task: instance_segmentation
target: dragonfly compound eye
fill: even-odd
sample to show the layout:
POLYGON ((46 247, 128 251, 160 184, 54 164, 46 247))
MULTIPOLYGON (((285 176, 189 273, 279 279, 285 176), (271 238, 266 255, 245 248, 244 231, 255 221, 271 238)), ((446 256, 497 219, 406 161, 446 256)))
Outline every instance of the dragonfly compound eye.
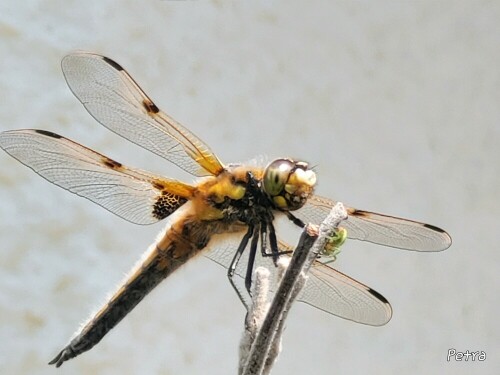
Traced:
POLYGON ((286 159, 277 159, 268 165, 265 170, 264 175, 263 182, 264 190, 269 196, 273 197, 279 195, 284 189, 285 185, 288 180, 290 174, 295 166, 292 162, 286 159))
POLYGON ((295 210, 303 206, 303 205, 311 193, 316 182, 316 174, 311 170, 307 169, 307 164, 302 162, 298 162, 288 159, 277 159, 268 165, 264 171, 263 184, 263 189, 273 201, 278 208, 285 210, 295 210))

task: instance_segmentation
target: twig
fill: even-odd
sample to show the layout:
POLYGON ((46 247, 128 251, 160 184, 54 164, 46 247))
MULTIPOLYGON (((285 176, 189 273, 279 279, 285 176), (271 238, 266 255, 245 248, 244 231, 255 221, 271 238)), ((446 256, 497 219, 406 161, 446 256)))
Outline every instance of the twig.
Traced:
POLYGON ((314 261, 324 248, 333 232, 343 220, 347 219, 347 213, 340 202, 334 206, 319 228, 309 223, 304 229, 288 266, 280 283, 265 317, 261 314, 267 310, 267 300, 269 272, 259 270, 256 274, 254 290, 252 298, 252 306, 247 315, 245 323, 245 332, 240 347, 240 375, 255 375, 268 374, 280 351, 281 341, 281 336, 287 314, 293 302, 303 286, 307 273, 314 261))

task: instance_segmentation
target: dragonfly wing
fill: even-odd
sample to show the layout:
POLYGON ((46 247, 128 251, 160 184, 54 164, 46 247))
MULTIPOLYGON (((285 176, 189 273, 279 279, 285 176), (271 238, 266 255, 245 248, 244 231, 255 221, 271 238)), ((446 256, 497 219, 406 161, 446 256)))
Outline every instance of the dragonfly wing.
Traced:
POLYGON ((75 53, 66 56, 62 61, 62 69, 68 85, 74 94, 97 121, 119 135, 172 162, 186 171, 196 176, 216 175, 223 170, 222 164, 206 144, 187 129, 159 109, 154 103, 142 90, 128 73, 118 64, 109 58, 95 54, 87 53, 75 53))
MULTIPOLYGON (((372 289, 328 266, 316 261, 311 268, 308 279, 298 299, 300 301, 342 318, 364 324, 377 326, 385 324, 389 321, 392 315, 392 308, 385 298, 372 289)), ((219 237, 214 237, 209 245, 209 250, 205 251, 205 256, 227 269, 231 262, 246 228, 242 227, 238 232, 231 234, 226 234, 219 237)), ((277 276, 277 269, 274 265, 271 257, 263 257, 259 252, 255 259, 255 268, 262 266, 270 270, 270 288, 272 292, 276 292, 278 283, 277 276)), ((245 251, 234 273, 242 280, 245 278, 249 251, 245 251)), ((294 249, 280 240, 279 245, 281 252, 294 249)))
POLYGON ((192 187, 181 182, 152 175, 144 171, 127 167, 103 155, 59 135, 43 130, 17 130, 0 133, 0 147, 15 158, 49 181, 71 192, 84 197, 98 204, 115 214, 131 222, 139 224, 150 224, 165 218, 187 201, 193 191, 192 187))
POLYGON ((309 277, 301 293, 297 299, 329 313, 349 320, 364 324, 375 326, 380 326, 386 324, 392 318, 392 309, 390 304, 381 294, 369 287, 330 267, 318 261, 316 261, 310 270, 309 277))
MULTIPOLYGON (((366 241, 386 246, 408 250, 429 252, 446 250, 451 244, 451 238, 444 230, 429 224, 372 212, 360 210, 354 208, 346 207, 348 214, 348 219, 341 224, 347 231, 348 238, 366 241)), ((312 196, 308 200, 304 207, 297 211, 296 216, 305 222, 309 222, 317 224, 322 222, 336 202, 327 198, 316 196, 312 196)))

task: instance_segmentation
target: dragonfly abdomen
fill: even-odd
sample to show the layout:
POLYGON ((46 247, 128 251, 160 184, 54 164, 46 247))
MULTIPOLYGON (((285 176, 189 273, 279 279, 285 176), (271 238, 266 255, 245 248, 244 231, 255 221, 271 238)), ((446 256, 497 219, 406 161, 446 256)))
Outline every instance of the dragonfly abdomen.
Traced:
POLYGON ((210 222, 194 222, 190 217, 186 216, 169 226, 147 252, 145 257, 141 260, 124 282, 108 301, 83 327, 80 331, 70 342, 50 363, 59 367, 64 362, 92 348, 113 328, 152 290, 163 280, 206 246, 214 229, 210 222))

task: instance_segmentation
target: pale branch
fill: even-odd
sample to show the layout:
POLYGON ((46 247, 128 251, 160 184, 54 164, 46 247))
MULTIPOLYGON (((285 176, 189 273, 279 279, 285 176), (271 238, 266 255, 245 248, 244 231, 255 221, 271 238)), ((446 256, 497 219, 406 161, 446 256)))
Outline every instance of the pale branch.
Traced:
POLYGON ((245 321, 245 331, 240 346, 240 358, 239 375, 260 375, 269 373, 281 349, 281 337, 286 317, 291 305, 301 290, 306 280, 306 275, 313 263, 328 243, 333 233, 340 223, 347 218, 347 213, 343 205, 339 201, 332 209, 329 214, 319 226, 308 224, 303 231, 298 244, 288 265, 278 265, 285 269, 284 274, 279 283, 270 306, 267 302, 267 297, 269 286, 269 271, 265 272, 259 268, 256 272, 252 296, 252 305, 247 314, 245 321))

